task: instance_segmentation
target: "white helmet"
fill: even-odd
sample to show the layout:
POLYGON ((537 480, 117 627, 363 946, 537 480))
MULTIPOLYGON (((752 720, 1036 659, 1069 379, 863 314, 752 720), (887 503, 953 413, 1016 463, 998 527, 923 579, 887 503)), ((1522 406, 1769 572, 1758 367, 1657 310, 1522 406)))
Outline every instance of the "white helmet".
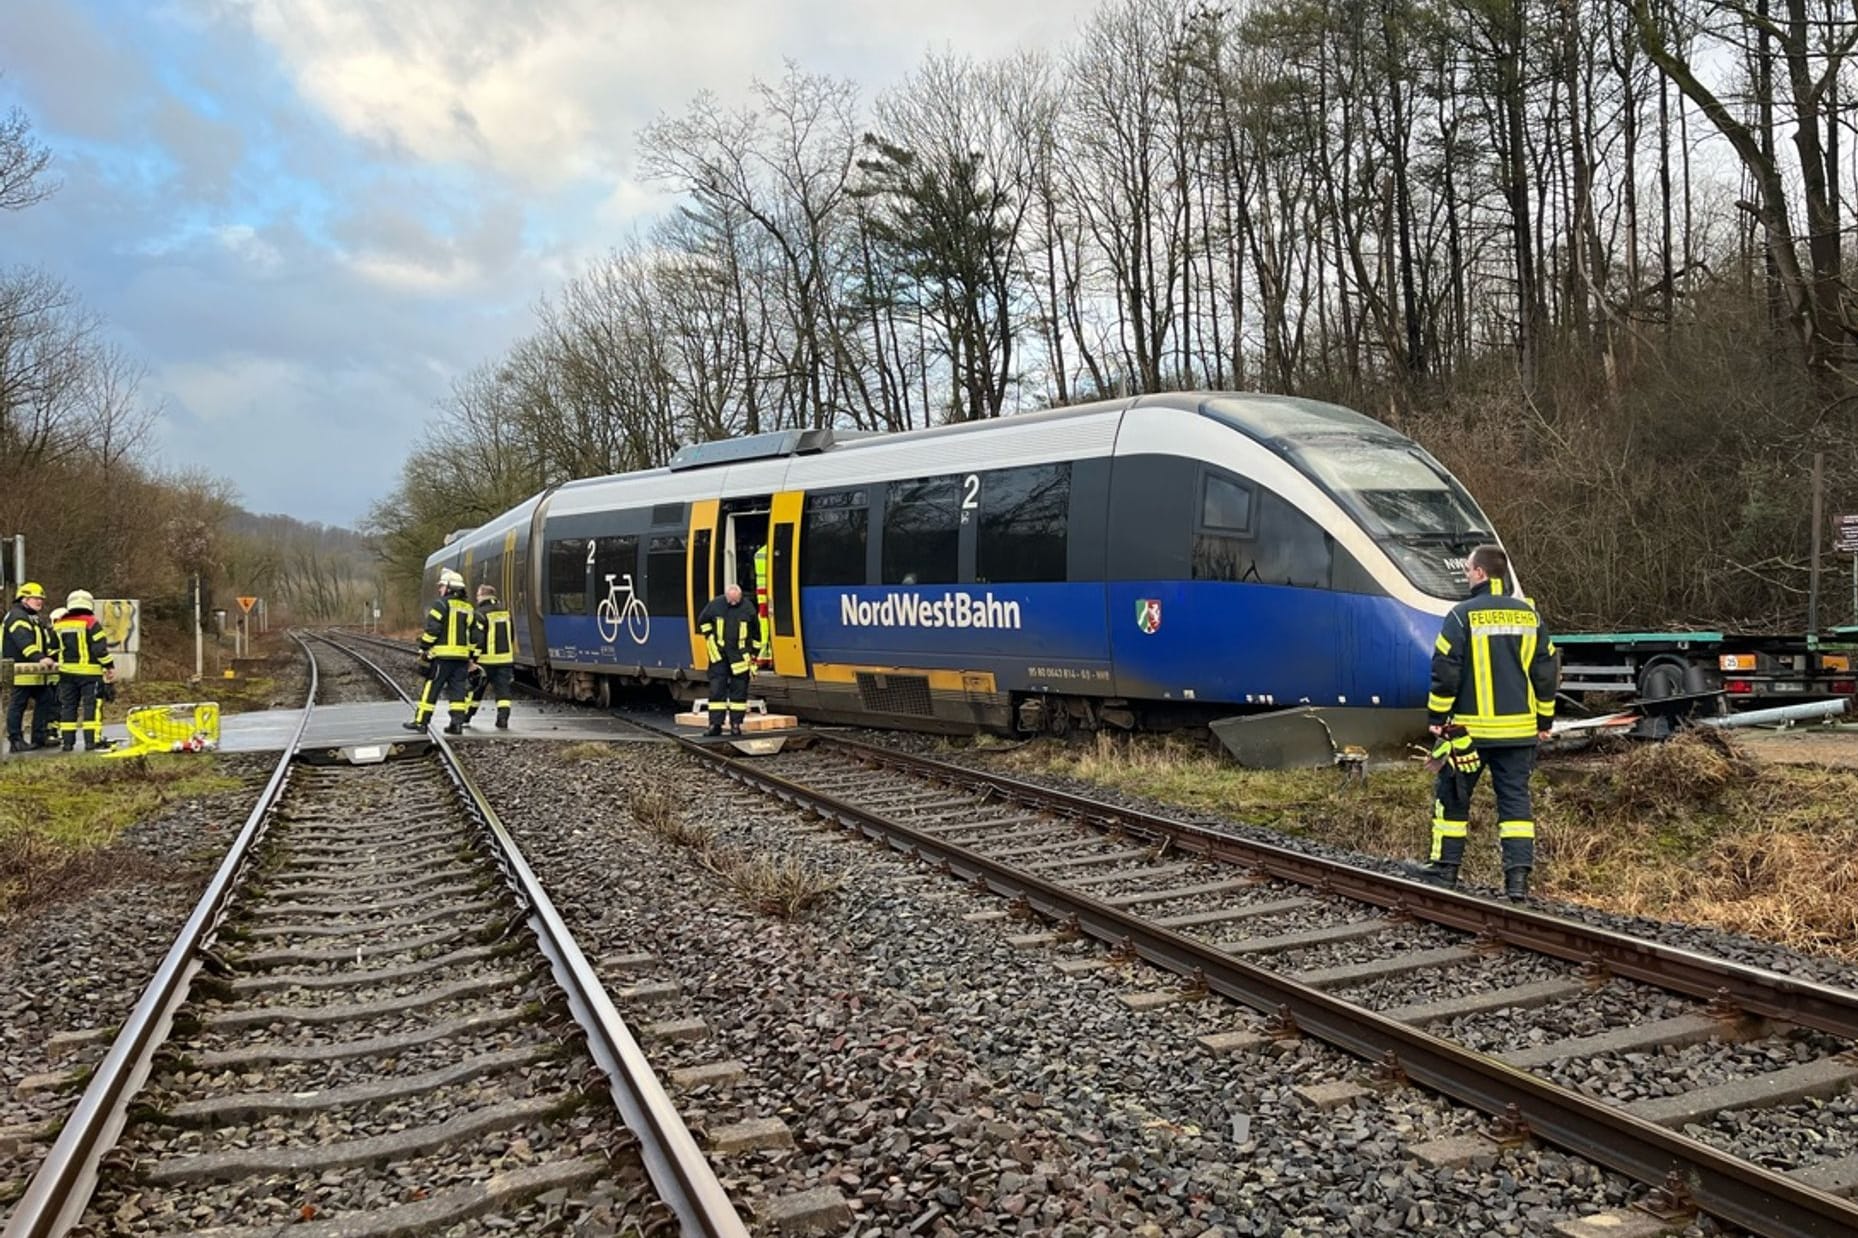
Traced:
POLYGON ((49 621, 55 623, 67 613, 66 608, 60 607, 52 610, 49 614, 49 621))
POLYGON ((452 569, 446 568, 440 572, 439 583, 442 588, 448 589, 465 587, 465 581, 461 574, 452 569))
POLYGON ((94 610, 94 599, 91 593, 81 589, 70 592, 66 601, 66 610, 94 610))

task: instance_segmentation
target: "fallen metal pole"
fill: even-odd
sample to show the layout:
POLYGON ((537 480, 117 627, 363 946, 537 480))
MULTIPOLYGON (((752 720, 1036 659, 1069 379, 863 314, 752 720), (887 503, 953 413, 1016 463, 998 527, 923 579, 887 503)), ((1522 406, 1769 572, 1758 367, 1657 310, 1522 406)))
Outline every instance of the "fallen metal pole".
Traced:
POLYGON ((1779 707, 1701 719, 1697 725, 1719 729, 1728 729, 1831 718, 1845 713, 1850 705, 1848 697, 1832 700, 1779 707))

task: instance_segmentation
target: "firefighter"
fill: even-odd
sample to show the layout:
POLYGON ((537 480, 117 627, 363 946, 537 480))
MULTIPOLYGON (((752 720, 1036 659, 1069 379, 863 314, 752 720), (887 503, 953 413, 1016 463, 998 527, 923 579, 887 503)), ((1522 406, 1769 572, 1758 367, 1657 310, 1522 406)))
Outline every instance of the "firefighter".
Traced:
POLYGON ((73 751, 80 732, 84 733, 85 750, 103 750, 114 746, 102 738, 98 701, 100 685, 115 682, 113 657, 94 610, 94 599, 87 590, 74 590, 68 595, 64 614, 54 622, 58 659, 61 745, 64 751, 73 751))
POLYGON ((753 560, 756 589, 756 611, 760 632, 756 655, 757 664, 764 667, 770 666, 772 661, 770 654, 771 630, 769 619, 769 546, 763 545, 756 550, 753 560))
POLYGON ((1473 594, 1448 612, 1434 647, 1428 703, 1429 729, 1439 743, 1432 754, 1438 762, 1430 860, 1416 874, 1440 885, 1455 886, 1466 845, 1471 797, 1483 767, 1490 769, 1499 820, 1498 833, 1507 895, 1513 902, 1526 900, 1534 858, 1535 831, 1529 785, 1539 741, 1549 737, 1558 682, 1558 652, 1531 600, 1504 591, 1509 569, 1507 554, 1496 545, 1481 545, 1469 555, 1464 574, 1473 594))
POLYGON ((476 620, 462 575, 446 568, 440 574, 441 599, 429 610, 420 640, 420 664, 427 674, 413 721, 402 724, 407 730, 424 731, 442 694, 449 700, 449 719, 445 734, 461 735, 469 701, 468 676, 476 655, 476 620))
POLYGON ((754 668, 760 625, 755 608, 745 601, 740 584, 727 584, 723 594, 710 600, 698 615, 698 630, 706 639, 709 664, 709 736, 722 735, 725 717, 733 734, 742 734, 747 706, 748 679, 754 668))
POLYGON ((52 683, 57 664, 51 632, 41 613, 45 602, 44 588, 36 582, 25 582, 18 589, 14 604, 0 623, 0 656, 14 661, 13 683, 6 714, 6 735, 12 752, 43 748, 48 746, 53 715, 56 711, 56 691, 52 683), (31 739, 24 738, 25 711, 29 704, 34 709, 31 739))
POLYGON ((466 717, 467 724, 474 717, 481 699, 488 695, 496 703, 496 729, 508 729, 514 678, 513 665, 514 654, 513 625, 510 611, 497 597, 495 586, 486 582, 477 588, 477 673, 472 677, 466 717))

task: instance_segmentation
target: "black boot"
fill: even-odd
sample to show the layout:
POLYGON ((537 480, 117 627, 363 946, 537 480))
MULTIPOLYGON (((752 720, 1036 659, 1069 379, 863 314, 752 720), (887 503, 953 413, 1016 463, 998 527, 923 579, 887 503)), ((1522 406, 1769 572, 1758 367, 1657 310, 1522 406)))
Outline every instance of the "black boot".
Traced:
POLYGON ((1500 848, 1505 878, 1505 894, 1511 901, 1522 902, 1528 897, 1528 885, 1534 862, 1534 838, 1507 838, 1500 840, 1500 848))
POLYGON ((723 710, 711 710, 709 726, 706 732, 706 737, 720 737, 723 733, 723 710))
POLYGON ((456 736, 464 734, 463 719, 462 715, 453 715, 444 730, 444 734, 456 736))
POLYGON ((427 727, 426 723, 421 721, 408 721, 401 724, 404 729, 411 731, 425 731, 427 727))
POLYGON ((495 725, 496 729, 507 730, 509 725, 510 708, 506 707, 500 707, 497 711, 495 725))
POLYGON ((1510 901, 1520 903, 1526 901, 1529 897, 1528 888, 1532 868, 1519 866, 1505 869, 1505 893, 1510 901))
POLYGON ((1408 875, 1431 884, 1452 888, 1457 885, 1460 865, 1438 861, 1430 861, 1424 864, 1408 864, 1406 870, 1408 875))

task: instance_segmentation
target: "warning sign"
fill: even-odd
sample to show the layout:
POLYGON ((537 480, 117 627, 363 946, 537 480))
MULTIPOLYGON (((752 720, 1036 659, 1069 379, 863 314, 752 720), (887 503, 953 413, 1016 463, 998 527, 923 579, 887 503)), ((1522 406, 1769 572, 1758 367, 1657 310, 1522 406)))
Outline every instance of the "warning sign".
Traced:
POLYGON ((237 600, 245 613, 249 614, 258 599, 256 596, 239 596, 237 600))

